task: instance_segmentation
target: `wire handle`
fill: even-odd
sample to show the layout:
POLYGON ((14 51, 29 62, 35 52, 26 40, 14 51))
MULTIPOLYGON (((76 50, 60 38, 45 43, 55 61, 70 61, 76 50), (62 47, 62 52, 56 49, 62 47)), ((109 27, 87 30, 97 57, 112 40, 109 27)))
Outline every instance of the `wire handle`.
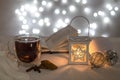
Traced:
POLYGON ((75 18, 74 16, 70 22, 70 25, 73 23, 71 22, 77 18, 82 18, 86 20, 88 24, 88 37, 90 34, 89 33, 90 27, 90 23, 88 19, 86 17, 82 16, 75 16, 75 18))

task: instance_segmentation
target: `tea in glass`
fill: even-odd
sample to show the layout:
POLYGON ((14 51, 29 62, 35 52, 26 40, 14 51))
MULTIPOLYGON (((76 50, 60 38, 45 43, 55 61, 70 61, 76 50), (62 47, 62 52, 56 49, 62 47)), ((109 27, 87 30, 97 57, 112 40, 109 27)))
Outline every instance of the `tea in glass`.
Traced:
POLYGON ((25 36, 27 35, 19 35, 21 36, 16 36, 15 41, 15 46, 16 54, 19 60, 26 63, 31 63, 32 62, 39 56, 40 52, 40 38, 32 35, 33 36, 29 35, 25 36))

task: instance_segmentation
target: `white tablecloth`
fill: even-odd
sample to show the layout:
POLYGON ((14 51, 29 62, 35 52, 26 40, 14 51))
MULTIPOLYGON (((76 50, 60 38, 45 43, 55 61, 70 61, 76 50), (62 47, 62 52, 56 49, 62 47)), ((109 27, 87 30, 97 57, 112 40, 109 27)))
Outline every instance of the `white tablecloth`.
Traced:
MULTIPOLYGON (((20 67, 18 68, 16 63, 15 62, 10 60, 4 55, 1 55, 5 53, 6 52, 1 52, 2 49, 2 51, 7 49, 6 45, 5 47, 0 48, 0 76, 0 80, 120 80, 120 59, 119 60, 119 61, 116 65, 107 67, 106 68, 92 69, 91 69, 89 65, 68 65, 68 54, 42 54, 41 60, 46 60, 46 59, 50 61, 59 67, 55 70, 54 71, 46 70, 41 70, 41 73, 39 73, 32 71, 27 73, 26 71, 25 73, 26 68, 22 67, 20 67)), ((119 57, 120 58, 120 38, 109 38, 110 42, 111 40, 110 46, 112 46, 118 53, 119 57)), ((98 50, 102 50, 101 47, 94 47, 99 49, 91 50, 93 51, 98 50)), ((105 45, 103 44, 104 47, 109 48, 108 45, 105 45)), ((96 42, 101 42, 99 43, 105 42, 102 40, 96 42)), ((3 42, 3 38, 1 39, 1 45, 3 42)), ((94 49, 93 47, 92 49, 94 49)), ((93 42, 94 44, 94 41, 93 42)))
POLYGON ((119 80, 120 72, 120 65, 119 63, 114 66, 110 67, 95 69, 91 69, 89 65, 68 65, 68 54, 43 54, 42 57, 42 59, 47 59, 49 60, 58 66, 58 69, 57 69, 53 71, 45 70, 41 70, 41 73, 40 74, 35 72, 29 72, 28 74, 30 75, 31 79, 32 80, 32 79, 35 80, 119 80))
MULTIPOLYGON (((58 69, 51 71, 52 70, 47 70, 41 69, 41 73, 36 72, 32 71, 27 73, 26 71, 25 73, 25 69, 27 69, 23 67, 19 67, 17 71, 15 67, 15 70, 13 70, 12 69, 11 75, 13 77, 12 75, 16 75, 16 79, 12 78, 11 80, 13 79, 15 80, 19 80, 20 76, 27 80, 29 79, 31 80, 119 80, 120 70, 120 63, 118 63, 114 66, 107 67, 103 68, 95 69, 91 69, 89 65, 68 65, 68 54, 42 54, 42 60, 46 60, 46 59, 50 61, 59 67, 58 68, 58 69), (17 74, 15 74, 15 71, 16 71, 17 74), (28 77, 29 75, 29 78, 28 77)), ((10 64, 15 65, 13 63, 9 63, 10 61, 7 63, 5 64, 9 64, 7 66, 10 64)), ((5 76, 9 76, 10 78, 9 72, 8 74, 4 74, 5 76)), ((0 69, 0 76, 2 74, 0 69)), ((2 58, 2 62, 4 59, 6 58, 2 58)), ((2 68, 0 64, 1 70, 2 68)), ((9 67, 11 67, 10 65, 9 67)), ((7 70, 9 70, 8 68, 7 70)))

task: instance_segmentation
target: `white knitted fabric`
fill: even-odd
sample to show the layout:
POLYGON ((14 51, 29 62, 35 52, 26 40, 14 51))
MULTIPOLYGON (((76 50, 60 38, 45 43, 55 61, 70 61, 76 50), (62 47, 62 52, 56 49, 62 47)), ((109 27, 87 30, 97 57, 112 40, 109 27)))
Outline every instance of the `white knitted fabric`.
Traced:
POLYGON ((16 62, 11 59, 8 58, 5 53, 7 52, 3 51, 0 51, 0 80, 30 80, 29 77, 29 75, 27 73, 20 71, 18 67, 16 62))

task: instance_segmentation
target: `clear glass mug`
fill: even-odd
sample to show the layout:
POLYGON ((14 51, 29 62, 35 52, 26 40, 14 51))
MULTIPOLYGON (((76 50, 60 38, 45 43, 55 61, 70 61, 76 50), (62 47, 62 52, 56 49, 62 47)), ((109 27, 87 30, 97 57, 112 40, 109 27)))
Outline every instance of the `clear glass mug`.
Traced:
POLYGON ((25 35, 21 35, 15 36, 13 41, 11 42, 10 40, 8 44, 9 53, 10 55, 14 55, 14 56, 16 59, 18 63, 18 67, 20 65, 28 66, 33 65, 40 65, 41 63, 40 56, 41 58, 41 50, 40 41, 40 37, 38 35, 30 34, 23 34, 25 35))

